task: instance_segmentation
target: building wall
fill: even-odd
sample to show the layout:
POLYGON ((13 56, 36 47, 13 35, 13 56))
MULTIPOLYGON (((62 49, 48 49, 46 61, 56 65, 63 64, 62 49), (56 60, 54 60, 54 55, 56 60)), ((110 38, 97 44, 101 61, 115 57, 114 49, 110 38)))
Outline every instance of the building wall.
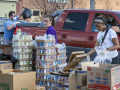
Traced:
POLYGON ((11 2, 7 1, 0 1, 0 17, 9 17, 8 14, 10 11, 16 11, 16 2, 15 1, 11 2))
MULTIPOLYGON (((107 2, 111 5, 109 6, 112 7, 112 10, 120 10, 120 0, 109 0, 109 2, 107 2)), ((105 5, 106 0, 95 0, 96 3, 95 6, 96 9, 105 9, 106 5, 106 3, 105 5)))
POLYGON ((19 0, 19 2, 16 2, 16 14, 18 14, 23 11, 23 0, 19 0))

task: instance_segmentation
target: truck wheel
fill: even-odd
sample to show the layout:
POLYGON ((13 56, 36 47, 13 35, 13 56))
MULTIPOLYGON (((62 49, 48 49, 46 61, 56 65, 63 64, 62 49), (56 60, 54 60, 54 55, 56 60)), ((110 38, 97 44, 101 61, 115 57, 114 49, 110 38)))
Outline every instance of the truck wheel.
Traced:
POLYGON ((3 44, 3 34, 0 34, 0 44, 3 44))

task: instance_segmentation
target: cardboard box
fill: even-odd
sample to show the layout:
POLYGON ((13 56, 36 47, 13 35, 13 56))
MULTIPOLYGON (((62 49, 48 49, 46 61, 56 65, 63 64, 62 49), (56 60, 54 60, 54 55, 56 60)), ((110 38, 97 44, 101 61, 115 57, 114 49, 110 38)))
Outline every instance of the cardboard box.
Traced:
POLYGON ((43 86, 36 85, 36 90, 45 90, 45 87, 43 86))
POLYGON ((0 61, 0 70, 11 69, 12 69, 13 65, 12 67, 12 62, 9 60, 3 60, 5 61, 0 61))
POLYGON ((13 49, 12 45, 0 45, 1 47, 1 53, 8 54, 13 54, 13 49))
POLYGON ((73 72, 70 73, 68 81, 69 85, 69 90, 77 90, 77 86, 86 86, 87 84, 87 71, 86 73, 87 69, 88 64, 89 65, 93 65, 95 63, 93 62, 82 62, 81 64, 81 68, 80 69, 82 70, 70 70, 73 72))
POLYGON ((120 65, 114 64, 93 64, 95 65, 91 65, 86 68, 88 68, 87 71, 87 87, 90 89, 97 89, 99 88, 101 90, 115 90, 119 88, 120 88, 119 85, 120 87, 120 65))
POLYGON ((80 61, 83 61, 81 60, 87 56, 87 54, 83 54, 81 55, 76 55, 70 63, 69 62, 65 68, 64 66, 64 70, 68 70, 73 69, 78 65, 80 61))
MULTIPOLYGON (((65 83, 63 86, 63 90, 69 90, 69 83, 65 83)), ((77 90, 82 90, 80 88, 82 87, 78 86, 77 85, 77 90)))
MULTIPOLYGON (((82 87, 78 86, 77 85, 77 90, 96 90, 94 89, 87 89, 87 86, 80 86, 82 87)), ((63 90, 69 90, 69 84, 67 83, 66 82, 63 86, 63 90)))
POLYGON ((68 62, 69 64, 75 56, 78 55, 84 54, 84 51, 75 51, 77 52, 72 52, 68 62))
POLYGON ((36 72, 28 71, 19 70, 13 69, 7 69, 9 70, 4 70, 0 71, 0 90, 35 90, 36 82, 36 72), (11 74, 7 74, 10 73, 11 72, 11 74))

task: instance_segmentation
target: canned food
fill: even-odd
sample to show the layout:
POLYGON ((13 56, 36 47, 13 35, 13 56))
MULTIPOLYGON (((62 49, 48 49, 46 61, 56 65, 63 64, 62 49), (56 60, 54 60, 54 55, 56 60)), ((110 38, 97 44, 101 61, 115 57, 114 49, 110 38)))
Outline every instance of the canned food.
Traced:
POLYGON ((31 68, 30 66, 28 70, 32 70, 32 66, 31 68))
POLYGON ((37 46, 43 46, 43 43, 41 42, 37 44, 39 45, 37 46))
POLYGON ((29 46, 29 42, 25 42, 25 46, 29 46))
POLYGON ((24 35, 24 39, 27 40, 27 35, 24 35))
POLYGON ((25 66, 27 64, 25 60, 24 63, 25 66))
POLYGON ((19 61, 19 65, 24 65, 24 61, 19 61))
POLYGON ((33 49, 29 48, 29 52, 32 52, 32 50, 33 49))
POLYGON ((17 35, 21 35, 21 29, 17 29, 17 35))
POLYGON ((30 61, 28 59, 26 62, 26 65, 29 65, 30 63, 30 61))
POLYGON ((26 67, 26 70, 29 70, 29 67, 26 67))
POLYGON ((20 46, 25 46, 25 42, 20 42, 23 44, 20 46))
POLYGON ((29 49, 27 48, 23 49, 26 51, 24 52, 29 52, 29 49))
POLYGON ((24 67, 20 67, 20 70, 24 70, 24 67))
POLYGON ((20 42, 16 42, 17 46, 21 46, 23 44, 20 42))
POLYGON ((20 59, 24 58, 23 57, 23 55, 21 54, 17 54, 17 57, 20 59))
POLYGON ((27 59, 28 57, 29 59, 29 54, 25 54, 27 59))
POLYGON ((29 35, 29 40, 32 40, 32 35, 29 35))
POLYGON ((27 55, 23 54, 23 58, 26 58, 26 56, 27 55))
POLYGON ((32 64, 32 61, 30 61, 30 64, 32 64))
POLYGON ((32 54, 29 54, 29 58, 32 58, 32 54))
POLYGON ((25 40, 25 39, 24 35, 21 35, 21 39, 24 40, 25 40))
POLYGON ((33 42, 29 42, 29 46, 33 46, 33 42))
POLYGON ((29 40, 29 35, 26 35, 26 40, 29 40))

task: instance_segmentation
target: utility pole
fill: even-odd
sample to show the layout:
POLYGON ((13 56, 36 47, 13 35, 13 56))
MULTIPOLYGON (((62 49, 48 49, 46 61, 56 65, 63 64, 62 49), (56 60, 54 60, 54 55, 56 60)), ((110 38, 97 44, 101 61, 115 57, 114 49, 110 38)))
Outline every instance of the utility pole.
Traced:
POLYGON ((95 0, 90 0, 90 9, 95 9, 95 0))

